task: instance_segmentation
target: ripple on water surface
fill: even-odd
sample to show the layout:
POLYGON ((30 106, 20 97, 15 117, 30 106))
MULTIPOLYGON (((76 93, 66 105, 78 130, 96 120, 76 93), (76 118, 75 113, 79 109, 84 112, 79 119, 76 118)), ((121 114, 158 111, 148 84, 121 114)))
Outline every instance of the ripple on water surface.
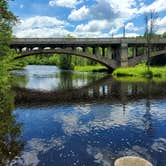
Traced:
POLYGON ((18 122, 23 122, 24 124, 22 130, 23 139, 26 141, 25 149, 17 162, 22 164, 23 163, 29 165, 38 165, 42 164, 51 165, 57 164, 58 166, 69 165, 113 165, 114 160, 120 156, 131 155, 140 156, 152 162, 156 166, 165 166, 166 160, 165 156, 166 154, 166 136, 165 119, 166 115, 165 108, 165 100, 152 101, 140 100, 140 101, 128 103, 125 107, 125 111, 122 104, 95 103, 91 104, 79 104, 59 105, 50 107, 34 108, 17 108, 14 113, 18 115, 18 122))

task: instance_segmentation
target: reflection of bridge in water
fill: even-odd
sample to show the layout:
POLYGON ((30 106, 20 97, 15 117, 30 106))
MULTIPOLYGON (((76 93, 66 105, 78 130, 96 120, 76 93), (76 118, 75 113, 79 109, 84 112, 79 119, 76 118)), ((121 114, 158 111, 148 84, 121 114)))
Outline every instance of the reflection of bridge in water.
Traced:
POLYGON ((157 85, 153 82, 149 82, 145 83, 141 82, 136 83, 122 82, 116 81, 112 78, 111 77, 107 77, 80 88, 74 89, 64 90, 50 91, 52 92, 42 91, 37 91, 29 89, 23 88, 14 88, 15 93, 16 91, 16 96, 15 98, 16 104, 37 105, 47 105, 47 103, 52 104, 61 103, 72 102, 70 103, 87 102, 93 102, 97 101, 100 102, 121 103, 125 103, 136 100, 141 99, 157 99, 166 98, 166 84, 164 83, 157 83, 157 85))
MULTIPOLYGON (((44 55, 49 54, 61 54, 74 55, 84 57, 100 63, 112 70, 120 67, 134 66, 142 61, 147 59, 146 52, 147 44, 145 39, 137 38, 76 38, 72 39, 66 38, 38 38, 34 39, 28 38, 19 39, 19 38, 13 40, 10 44, 11 47, 15 49, 21 55, 14 59, 17 59, 33 55, 44 54, 44 55), (132 52, 132 56, 128 57, 128 49, 131 48, 132 52), (90 53, 88 48, 92 51, 90 53)), ((166 54, 166 39, 159 38, 151 41, 152 50, 151 57, 157 56, 159 55, 166 54)))

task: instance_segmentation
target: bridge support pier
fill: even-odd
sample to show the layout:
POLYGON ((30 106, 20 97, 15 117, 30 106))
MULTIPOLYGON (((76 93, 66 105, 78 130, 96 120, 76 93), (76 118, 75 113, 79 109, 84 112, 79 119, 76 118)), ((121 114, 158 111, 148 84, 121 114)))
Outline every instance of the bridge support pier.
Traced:
POLYGON ((133 47, 132 52, 132 56, 134 59, 137 55, 137 51, 136 47, 133 47))
POLYGON ((94 46, 92 49, 92 54, 95 55, 96 55, 96 51, 94 46))
POLYGON ((100 56, 100 52, 99 47, 95 47, 95 54, 96 56, 100 56))
POLYGON ((120 67, 128 67, 128 44, 126 43, 121 43, 120 56, 120 67))
POLYGON ((112 58, 112 56, 111 47, 106 48, 108 49, 108 57, 111 58, 112 58))
POLYGON ((144 56, 147 56, 147 47, 144 47, 144 56))

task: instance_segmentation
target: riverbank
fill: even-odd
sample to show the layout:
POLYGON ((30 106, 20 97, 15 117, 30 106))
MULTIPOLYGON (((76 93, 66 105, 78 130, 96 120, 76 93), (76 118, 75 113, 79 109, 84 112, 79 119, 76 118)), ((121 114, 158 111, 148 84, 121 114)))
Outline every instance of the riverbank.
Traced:
POLYGON ((115 70, 114 71, 112 74, 113 76, 120 77, 122 76, 127 77, 125 76, 130 77, 166 77, 166 66, 160 67, 150 67, 149 70, 150 71, 148 71, 146 66, 144 65, 138 65, 134 67, 123 68, 119 68, 115 70))

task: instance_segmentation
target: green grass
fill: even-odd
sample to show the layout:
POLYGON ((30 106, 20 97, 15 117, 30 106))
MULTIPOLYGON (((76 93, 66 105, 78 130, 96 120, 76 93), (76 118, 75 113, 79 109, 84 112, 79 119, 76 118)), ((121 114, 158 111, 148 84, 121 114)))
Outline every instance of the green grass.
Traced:
POLYGON ((146 66, 144 65, 138 65, 134 67, 123 68, 119 68, 117 69, 113 72, 113 76, 119 77, 120 76, 130 76, 145 77, 166 77, 166 66, 162 67, 150 67, 149 73, 146 66))
POLYGON ((75 66, 74 69, 75 71, 86 72, 100 72, 107 71, 109 70, 105 67, 100 65, 95 65, 97 66, 75 66))
POLYGON ((132 76, 118 77, 114 76, 114 79, 118 80, 116 81, 125 82, 133 82, 131 83, 136 82, 136 83, 140 82, 144 82, 145 84, 145 82, 149 83, 149 81, 152 82, 161 82, 159 83, 164 82, 166 82, 166 77, 155 77, 148 79, 150 78, 137 76, 131 77, 132 76))

